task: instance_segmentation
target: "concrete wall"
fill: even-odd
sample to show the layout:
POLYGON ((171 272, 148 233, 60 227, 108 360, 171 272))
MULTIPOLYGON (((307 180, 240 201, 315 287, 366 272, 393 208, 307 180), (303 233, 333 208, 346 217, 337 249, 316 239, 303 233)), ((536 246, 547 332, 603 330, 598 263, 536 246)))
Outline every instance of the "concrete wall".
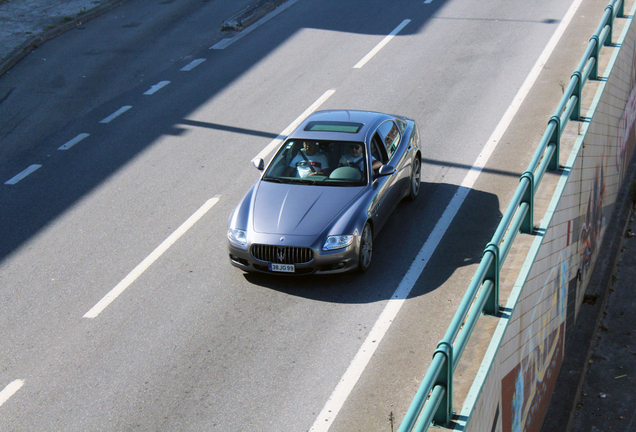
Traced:
POLYGON ((473 385, 459 415, 456 429, 471 432, 518 431, 539 432, 561 365, 564 353, 564 343, 577 318, 610 216, 636 142, 634 128, 636 116, 636 26, 630 18, 618 39, 617 48, 610 48, 612 56, 586 117, 545 215, 535 215, 535 220, 542 220, 539 232, 534 238, 523 267, 505 307, 505 316, 499 320, 496 330, 473 385))

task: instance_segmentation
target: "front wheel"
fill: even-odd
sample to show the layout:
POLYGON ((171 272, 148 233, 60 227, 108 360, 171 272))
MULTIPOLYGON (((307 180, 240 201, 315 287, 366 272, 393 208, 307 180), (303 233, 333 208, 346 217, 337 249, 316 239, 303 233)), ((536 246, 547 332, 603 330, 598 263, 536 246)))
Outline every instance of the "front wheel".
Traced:
POLYGON ((411 175, 410 193, 408 197, 410 201, 414 201, 416 199, 419 192, 421 180, 421 161, 419 157, 413 161, 413 167, 411 175))
POLYGON ((371 263, 373 246, 373 236, 372 229, 369 223, 367 222, 364 227, 362 233, 360 243, 359 264, 358 268, 360 272, 366 272, 369 268, 371 263))

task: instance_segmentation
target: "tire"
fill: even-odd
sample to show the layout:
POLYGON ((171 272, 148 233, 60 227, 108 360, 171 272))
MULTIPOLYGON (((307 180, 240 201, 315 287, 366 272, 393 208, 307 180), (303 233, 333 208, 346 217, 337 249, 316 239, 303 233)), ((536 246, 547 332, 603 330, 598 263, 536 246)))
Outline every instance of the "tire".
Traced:
POLYGON ((414 201, 417 197, 420 189, 421 177, 421 161, 419 155, 413 162, 413 167, 411 175, 410 186, 410 192, 408 198, 410 201, 414 201))
POLYGON ((363 273, 367 271, 371 264, 372 255, 373 247, 373 234, 372 230, 371 225, 367 222, 364 227, 362 233, 360 241, 360 245, 359 262, 358 270, 363 273))

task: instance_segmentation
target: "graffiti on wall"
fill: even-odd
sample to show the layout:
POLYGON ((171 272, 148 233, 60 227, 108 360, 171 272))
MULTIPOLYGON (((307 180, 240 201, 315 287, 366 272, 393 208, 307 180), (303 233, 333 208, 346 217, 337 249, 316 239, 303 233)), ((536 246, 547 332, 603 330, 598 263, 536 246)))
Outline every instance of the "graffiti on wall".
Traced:
POLYGON ((627 165, 631 158, 632 152, 636 141, 634 127, 636 120, 636 47, 632 57, 632 65, 630 81, 631 89, 625 106, 623 112, 619 121, 616 140, 616 168, 621 182, 627 165))
POLYGON ((553 268, 539 294, 535 307, 526 313, 531 314, 531 324, 520 333, 522 340, 522 361, 502 379, 502 424, 504 432, 539 432, 556 382, 563 357, 564 345, 565 319, 567 312, 567 292, 569 284, 567 278, 567 261, 564 250, 559 257, 559 264, 553 268))
POLYGON ((580 236, 580 263, 579 270, 583 276, 589 269, 596 251, 600 245, 603 226, 605 225, 605 218, 603 213, 603 209, 605 197, 605 182, 604 169, 603 167, 605 158, 603 155, 601 164, 596 166, 595 176, 588 197, 587 207, 581 229, 580 236))
POLYGON ((518 364, 504 376, 501 382, 501 426, 504 432, 539 432, 553 392, 564 354, 565 334, 573 328, 576 316, 578 291, 584 287, 581 277, 590 274, 599 249, 606 221, 604 211, 609 212, 607 200, 611 198, 616 177, 620 186, 624 179, 627 168, 636 150, 636 46, 631 35, 631 56, 621 68, 621 72, 626 70, 630 77, 619 77, 619 86, 627 80, 630 87, 620 88, 608 103, 620 109, 621 102, 625 103, 620 118, 609 116, 619 123, 608 124, 607 142, 597 144, 604 147, 602 156, 591 155, 594 160, 601 159, 596 165, 593 179, 589 180, 589 193, 583 192, 580 198, 581 212, 578 217, 568 222, 567 246, 559 254, 559 264, 552 269, 543 286, 530 296, 538 296, 535 305, 525 306, 521 320, 522 326, 513 343, 519 343, 518 364), (568 281, 568 268, 571 274, 578 268, 579 274, 568 281), (574 242, 570 244, 570 226, 573 230, 574 242), (606 192, 606 179, 612 188, 611 192, 606 192))

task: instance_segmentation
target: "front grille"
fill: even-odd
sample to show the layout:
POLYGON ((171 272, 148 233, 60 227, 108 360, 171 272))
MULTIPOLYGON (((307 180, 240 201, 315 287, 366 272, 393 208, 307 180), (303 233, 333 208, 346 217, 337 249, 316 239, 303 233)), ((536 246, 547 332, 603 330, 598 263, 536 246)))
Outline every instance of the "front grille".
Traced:
POLYGON ((282 264, 303 264, 312 261, 313 257, 313 250, 310 248, 300 247, 278 246, 254 244, 251 248, 251 255, 256 259, 261 261, 282 264))

